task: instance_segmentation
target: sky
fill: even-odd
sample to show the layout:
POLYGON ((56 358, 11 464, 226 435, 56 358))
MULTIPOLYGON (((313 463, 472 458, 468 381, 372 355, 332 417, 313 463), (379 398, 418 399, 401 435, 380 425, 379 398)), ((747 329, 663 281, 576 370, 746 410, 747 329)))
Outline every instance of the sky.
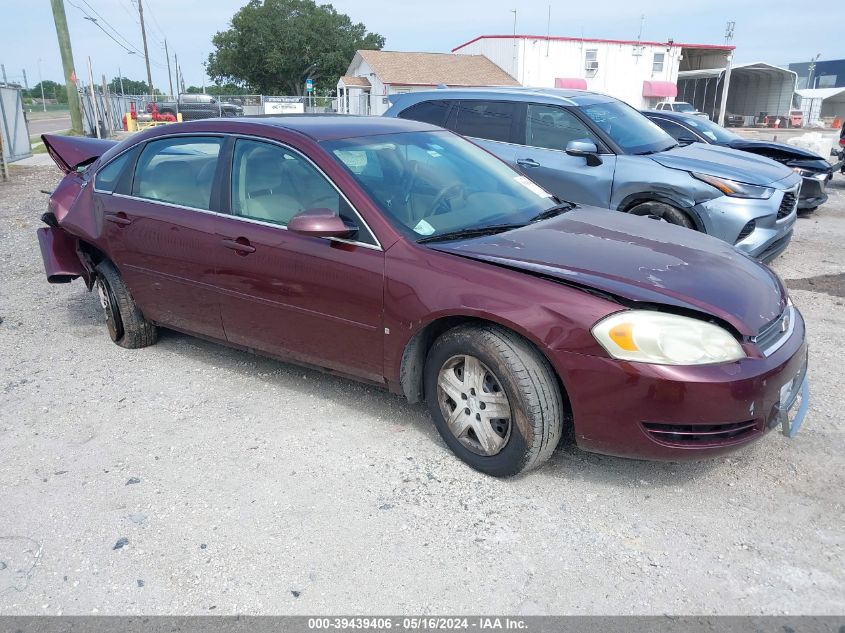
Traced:
MULTIPOLYGON (((822 60, 845 58, 842 30, 845 4, 834 0, 806 11, 792 0, 683 2, 604 0, 600 3, 564 1, 552 3, 549 21, 549 0, 334 0, 334 8, 386 37, 385 50, 445 52, 479 35, 513 33, 516 7, 516 29, 520 34, 551 35, 636 40, 642 21, 642 40, 723 44, 726 21, 735 21, 736 63, 763 61, 777 65, 809 60, 819 54, 822 60)), ((172 59, 176 52, 187 85, 209 84, 202 65, 212 49, 211 38, 218 31, 226 29, 232 16, 247 0, 142 0, 154 86, 168 92, 168 76, 163 42, 166 37, 172 59)), ((121 71, 125 77, 146 81, 136 0, 64 0, 78 78, 87 78, 87 57, 91 58, 95 81, 105 74, 109 80, 121 71), (122 48, 85 17, 85 13, 111 25, 124 39, 122 48)), ((23 82, 24 69, 30 86, 38 84, 40 71, 42 78, 63 82, 62 67, 49 0, 0 0, 0 58, 9 81, 23 82)))

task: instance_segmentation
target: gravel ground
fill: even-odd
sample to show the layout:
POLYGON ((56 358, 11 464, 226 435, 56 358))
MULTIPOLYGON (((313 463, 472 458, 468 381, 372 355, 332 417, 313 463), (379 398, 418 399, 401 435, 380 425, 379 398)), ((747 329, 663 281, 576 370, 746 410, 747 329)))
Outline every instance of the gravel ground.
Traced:
POLYGON ((506 482, 478 475, 453 457, 438 437, 424 408, 375 389, 166 331, 154 347, 129 352, 110 343, 96 300, 81 284, 47 285, 34 233, 47 198, 37 190, 52 187, 59 177, 54 167, 12 168, 12 180, 0 189, 0 614, 259 614, 370 613, 659 614, 840 614, 845 612, 843 374, 839 341, 845 326, 841 280, 845 269, 845 176, 833 180, 830 202, 811 217, 799 220, 791 249, 774 263, 807 318, 811 348, 812 405, 805 426, 794 441, 774 433, 735 456, 690 464, 649 463, 591 455, 565 445, 542 469, 506 482))

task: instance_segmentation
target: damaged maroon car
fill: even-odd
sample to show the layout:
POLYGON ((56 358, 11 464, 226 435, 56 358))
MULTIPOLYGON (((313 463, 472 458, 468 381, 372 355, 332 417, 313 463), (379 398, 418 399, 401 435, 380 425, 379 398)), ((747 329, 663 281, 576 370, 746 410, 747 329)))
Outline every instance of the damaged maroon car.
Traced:
POLYGON ((472 467, 496 476, 513 475, 543 463, 569 429, 582 449, 620 456, 672 460, 717 455, 749 443, 776 426, 794 436, 807 411, 807 351, 803 321, 776 274, 723 242, 676 226, 562 202, 469 141, 434 126, 400 119, 324 116, 199 121, 154 128, 121 143, 45 135, 44 142, 66 176, 51 197, 39 238, 48 281, 56 284, 80 278, 99 294, 111 339, 127 349, 154 344, 160 326, 377 384, 414 402, 425 400, 445 444, 472 467))

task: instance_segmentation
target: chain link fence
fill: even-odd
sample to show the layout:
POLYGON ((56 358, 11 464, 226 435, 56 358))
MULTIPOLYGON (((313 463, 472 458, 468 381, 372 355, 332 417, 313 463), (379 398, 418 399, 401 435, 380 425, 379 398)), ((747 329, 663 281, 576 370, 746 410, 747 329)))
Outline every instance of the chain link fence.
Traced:
POLYGON ((2 85, 0 89, 0 147, 0 177, 6 174, 6 164, 31 156, 31 149, 27 124, 23 106, 21 89, 2 85))

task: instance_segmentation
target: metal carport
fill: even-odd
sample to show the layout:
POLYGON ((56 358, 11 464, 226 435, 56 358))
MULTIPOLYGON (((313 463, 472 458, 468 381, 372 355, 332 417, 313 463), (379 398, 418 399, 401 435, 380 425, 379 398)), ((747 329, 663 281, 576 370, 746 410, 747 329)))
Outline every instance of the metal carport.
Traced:
MULTIPOLYGON (((727 104, 726 108, 728 113, 757 118, 762 111, 771 114, 787 114, 791 108, 797 77, 795 72, 760 62, 736 65, 732 68, 729 81, 727 104)), ((717 120, 725 72, 724 68, 681 71, 678 75, 678 93, 677 100, 690 102, 698 109, 709 114, 712 120, 717 120)))
POLYGON ((818 122, 822 119, 832 119, 836 117, 845 118, 845 87, 838 88, 822 88, 797 90, 796 94, 800 97, 800 108, 804 113, 807 125, 818 122))

